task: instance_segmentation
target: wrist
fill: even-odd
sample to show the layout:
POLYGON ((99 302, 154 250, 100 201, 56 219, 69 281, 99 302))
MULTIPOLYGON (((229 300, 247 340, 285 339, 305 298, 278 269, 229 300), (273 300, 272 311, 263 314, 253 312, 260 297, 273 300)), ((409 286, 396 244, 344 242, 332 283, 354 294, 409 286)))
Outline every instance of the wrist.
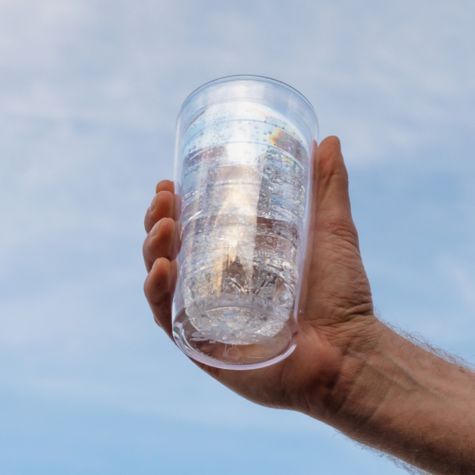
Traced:
POLYGON ((375 366, 375 361, 379 356, 386 334, 392 331, 375 317, 371 316, 359 316, 330 328, 326 327, 322 332, 327 339, 339 354, 339 362, 338 369, 325 384, 325 390, 320 398, 310 397, 308 406, 310 415, 348 433, 358 430, 371 416, 382 402, 389 387, 384 387, 374 381, 375 375, 371 368, 375 366))
POLYGON ((333 338, 341 355, 338 372, 324 383, 326 390, 322 392, 322 382, 319 383, 320 399, 314 395, 309 395, 308 414, 325 422, 361 442, 394 455, 413 465, 432 472, 452 474, 472 473, 475 465, 473 431, 475 424, 475 407, 472 400, 475 389, 475 378, 473 373, 436 355, 404 338, 374 318, 358 317, 352 330, 348 325, 346 332, 350 337, 345 339, 345 331, 326 335, 327 339, 333 338))
POLYGON ((347 345, 343 355, 340 371, 332 391, 328 395, 326 410, 321 419, 358 441, 392 454, 415 466, 439 473, 470 473, 466 467, 473 467, 473 443, 471 438, 475 416, 471 410, 475 385, 473 378, 456 366, 415 345, 379 321, 375 319, 370 325, 359 330, 347 345))

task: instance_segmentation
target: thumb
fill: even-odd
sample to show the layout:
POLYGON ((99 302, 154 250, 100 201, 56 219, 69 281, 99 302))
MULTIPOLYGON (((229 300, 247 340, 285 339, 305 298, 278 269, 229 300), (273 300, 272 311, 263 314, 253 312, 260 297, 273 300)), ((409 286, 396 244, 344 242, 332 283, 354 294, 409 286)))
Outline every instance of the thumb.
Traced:
POLYGON ((335 213, 342 217, 346 217, 351 219, 351 212, 348 188, 348 175, 341 151, 340 140, 335 136, 329 136, 322 141, 316 150, 314 158, 315 162, 315 170, 316 204, 316 208, 319 213, 326 212, 335 213))
POLYGON ((346 168, 341 150, 340 140, 335 136, 329 136, 323 140, 316 149, 314 159, 314 187, 315 185, 313 207, 318 228, 337 234, 344 231, 345 237, 350 237, 357 246, 358 242, 357 233, 352 219, 349 192, 349 186, 348 173, 346 168))

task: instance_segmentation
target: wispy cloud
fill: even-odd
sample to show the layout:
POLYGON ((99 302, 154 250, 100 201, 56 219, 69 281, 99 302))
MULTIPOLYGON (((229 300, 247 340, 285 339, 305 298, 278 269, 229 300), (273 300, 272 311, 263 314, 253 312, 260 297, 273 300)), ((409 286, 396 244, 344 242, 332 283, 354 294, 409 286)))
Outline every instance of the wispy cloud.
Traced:
MULTIPOLYGON (((218 425, 278 428, 279 422, 269 410, 253 409, 198 373, 154 328, 142 295, 143 270, 141 260, 142 216, 158 179, 171 176, 175 116, 185 95, 202 82, 229 73, 257 73, 277 77, 301 89, 315 105, 323 134, 339 133, 351 169, 356 215, 361 228, 363 248, 383 316, 390 316, 396 324, 413 324, 444 339, 444 311, 451 306, 462 324, 472 327, 474 278, 470 250, 475 234, 472 181, 474 136, 475 68, 472 52, 475 37, 471 22, 475 8, 472 2, 367 2, 362 6, 354 2, 301 1, 295 6, 248 0, 240 2, 144 1, 133 4, 123 1, 4 0, 0 2, 0 213, 4 221, 0 235, 0 347, 3 387, 38 395, 59 403, 67 401, 100 407, 112 404, 119 410, 218 425)), ((467 330, 460 325, 446 339, 456 349, 467 341, 467 330)), ((301 417, 285 415, 285 427, 312 429, 301 417)))

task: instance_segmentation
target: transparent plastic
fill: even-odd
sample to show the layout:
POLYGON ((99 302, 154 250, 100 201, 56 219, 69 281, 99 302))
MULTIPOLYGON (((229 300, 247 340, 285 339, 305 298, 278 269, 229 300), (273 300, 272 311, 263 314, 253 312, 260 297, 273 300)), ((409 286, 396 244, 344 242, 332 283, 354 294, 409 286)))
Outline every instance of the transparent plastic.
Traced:
POLYGON ((179 347, 193 359, 211 366, 229 369, 248 369, 268 366, 284 359, 295 349, 298 306, 304 271, 303 260, 307 244, 312 176, 312 156, 318 128, 315 112, 306 98, 293 88, 277 80, 258 76, 228 76, 205 84, 190 94, 183 104, 177 120, 177 135, 175 155, 175 180, 177 193, 181 198, 179 224, 181 245, 177 260, 178 271, 173 306, 173 336, 179 347))

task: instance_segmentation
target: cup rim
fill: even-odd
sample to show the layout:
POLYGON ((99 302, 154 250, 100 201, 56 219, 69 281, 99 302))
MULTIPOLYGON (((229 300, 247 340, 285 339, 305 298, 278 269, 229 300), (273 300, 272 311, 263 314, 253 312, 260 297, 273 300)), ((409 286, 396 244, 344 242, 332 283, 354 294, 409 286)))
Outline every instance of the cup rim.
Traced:
POLYGON ((285 82, 268 76, 251 74, 234 74, 220 77, 210 80, 197 87, 188 94, 184 100, 177 116, 177 120, 179 119, 183 112, 191 101, 195 97, 203 90, 213 85, 228 82, 243 80, 259 82, 272 83, 279 86, 283 86, 302 100, 308 108, 319 130, 318 118, 312 103, 308 100, 306 96, 294 87, 285 82))

